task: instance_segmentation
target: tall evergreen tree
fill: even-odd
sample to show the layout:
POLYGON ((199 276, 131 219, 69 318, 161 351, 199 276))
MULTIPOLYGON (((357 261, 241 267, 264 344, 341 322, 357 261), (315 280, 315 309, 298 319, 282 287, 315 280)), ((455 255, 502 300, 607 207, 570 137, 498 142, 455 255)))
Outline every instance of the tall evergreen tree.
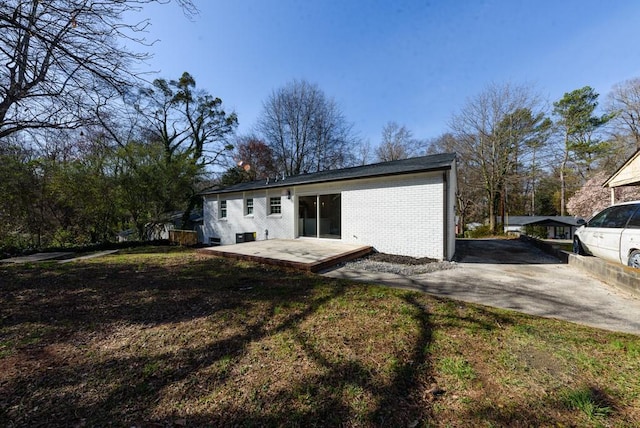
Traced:
POLYGON ((561 215, 565 215, 567 195, 566 177, 567 169, 570 164, 577 168, 578 172, 584 175, 589 172, 596 161, 605 156, 610 148, 609 144, 596 135, 597 130, 611 120, 613 114, 605 114, 601 116, 594 115, 598 102, 598 94, 589 86, 584 87, 564 94, 563 98, 555 102, 553 112, 556 118, 556 124, 562 136, 562 158, 559 172, 561 189, 560 201, 561 205, 561 215))

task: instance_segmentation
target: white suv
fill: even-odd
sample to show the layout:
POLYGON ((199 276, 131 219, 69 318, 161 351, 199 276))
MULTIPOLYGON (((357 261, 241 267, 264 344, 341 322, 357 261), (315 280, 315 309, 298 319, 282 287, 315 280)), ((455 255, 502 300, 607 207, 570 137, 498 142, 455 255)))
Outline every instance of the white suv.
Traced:
POLYGON ((640 268, 640 201, 633 201, 610 206, 597 214, 590 220, 579 228, 575 233, 573 244, 573 251, 578 254, 589 254, 607 260, 628 265, 635 268, 640 268))

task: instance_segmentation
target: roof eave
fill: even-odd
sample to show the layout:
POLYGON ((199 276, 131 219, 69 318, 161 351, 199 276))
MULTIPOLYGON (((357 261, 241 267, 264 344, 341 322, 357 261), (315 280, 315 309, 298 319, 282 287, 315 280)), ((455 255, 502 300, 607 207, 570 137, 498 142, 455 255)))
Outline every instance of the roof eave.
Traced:
MULTIPOLYGON (((334 182, 358 180, 364 179, 413 174, 442 171, 451 170, 455 161, 455 155, 451 160, 429 167, 413 170, 368 174, 359 176, 336 178, 329 177, 325 178, 314 179, 307 181, 297 181, 295 177, 290 177, 287 183, 287 179, 275 181, 271 183, 247 188, 234 188, 235 186, 228 188, 200 193, 203 197, 224 194, 240 193, 250 191, 282 188, 283 187, 299 186, 315 184, 320 184, 334 182)), ((261 183, 266 180, 260 180, 261 183)))
MULTIPOLYGON (((610 185, 615 179, 623 169, 633 162, 636 158, 640 156, 640 149, 638 149, 635 153, 608 178, 602 185, 602 187, 611 187, 610 185)), ((626 184, 621 184, 617 186, 614 187, 622 186, 626 184)))

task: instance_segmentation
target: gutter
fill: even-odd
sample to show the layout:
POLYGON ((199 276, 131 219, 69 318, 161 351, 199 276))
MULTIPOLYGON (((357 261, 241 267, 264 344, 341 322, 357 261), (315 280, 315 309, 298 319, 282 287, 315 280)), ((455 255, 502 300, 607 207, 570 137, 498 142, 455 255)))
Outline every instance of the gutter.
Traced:
POLYGON ((313 184, 317 184, 373 178, 377 178, 422 173, 444 171, 449 171, 453 168, 452 161, 446 165, 436 166, 432 168, 394 172, 380 173, 376 174, 338 178, 325 178, 305 180, 300 180, 298 176, 287 177, 283 180, 271 181, 267 184, 266 180, 254 181, 255 186, 249 186, 250 183, 246 183, 248 187, 235 188, 234 187, 210 191, 201 192, 200 195, 204 196, 231 193, 235 193, 255 190, 259 190, 313 184))

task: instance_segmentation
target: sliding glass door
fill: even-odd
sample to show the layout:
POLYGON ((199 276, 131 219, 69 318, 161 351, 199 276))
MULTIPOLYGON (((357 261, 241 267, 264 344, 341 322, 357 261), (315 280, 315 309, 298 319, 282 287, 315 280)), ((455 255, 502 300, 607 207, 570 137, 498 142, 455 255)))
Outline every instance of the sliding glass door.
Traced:
POLYGON ((317 237, 317 196, 313 196, 302 196, 298 198, 298 205, 299 217, 298 226, 299 228, 298 232, 299 236, 312 237, 317 237))
POLYGON ((326 195, 300 196, 298 199, 298 232, 299 236, 337 239, 341 238, 341 194, 328 194, 326 195))
POLYGON ((319 228, 320 226, 319 235, 320 238, 324 238, 341 239, 341 194, 330 194, 328 195, 319 195, 319 211, 320 215, 319 228))

